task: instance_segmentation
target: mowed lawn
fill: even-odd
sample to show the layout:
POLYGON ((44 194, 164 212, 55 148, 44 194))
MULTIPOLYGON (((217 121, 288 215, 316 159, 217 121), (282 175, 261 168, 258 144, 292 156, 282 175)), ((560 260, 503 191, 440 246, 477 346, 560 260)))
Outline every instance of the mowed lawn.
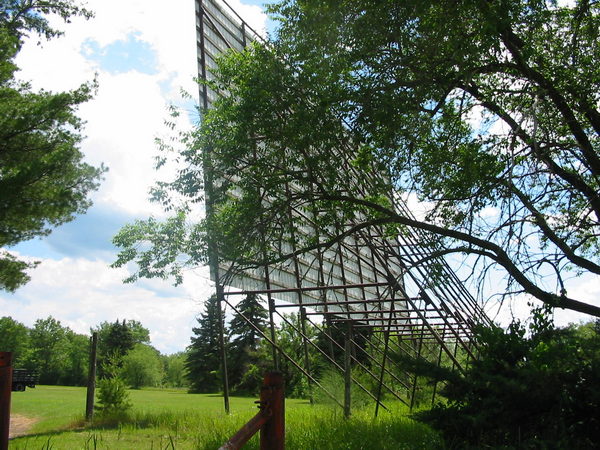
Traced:
MULTIPOLYGON (((257 412, 254 398, 231 397, 231 415, 224 414, 222 397, 214 394, 189 394, 183 390, 129 390, 133 406, 129 418, 122 424, 103 427, 86 424, 83 420, 86 394, 85 388, 53 386, 40 386, 23 392, 13 392, 11 414, 37 419, 25 435, 10 440, 9 449, 216 449, 257 412)), ((341 410, 327 406, 311 406, 307 400, 286 399, 286 443, 288 449, 443 449, 439 436, 428 428, 409 419, 400 407, 393 413, 385 412, 374 420, 372 408, 355 412, 350 420, 344 420, 341 410)), ((255 436, 247 445, 247 449, 258 449, 258 440, 255 436)))

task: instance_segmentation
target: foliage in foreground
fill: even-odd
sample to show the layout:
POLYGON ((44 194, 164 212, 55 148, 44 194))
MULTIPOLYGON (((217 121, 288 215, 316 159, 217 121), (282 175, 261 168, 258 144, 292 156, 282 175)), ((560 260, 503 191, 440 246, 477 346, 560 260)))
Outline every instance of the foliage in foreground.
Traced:
POLYGON ((469 446, 480 447, 512 446, 523 448, 593 448, 600 440, 600 327, 598 322, 576 327, 557 329, 543 315, 537 312, 530 327, 531 334, 526 337, 526 328, 520 322, 513 322, 506 331, 498 327, 476 329, 476 337, 480 350, 479 359, 471 363, 464 376, 448 371, 429 371, 428 375, 447 382, 441 393, 448 399, 447 403, 438 403, 433 409, 417 413, 415 417, 441 431, 449 445, 463 448, 469 446))
POLYGON ((91 17, 91 12, 71 0, 40 1, 36 0, 13 0, 0 2, 0 191, 2 195, 0 199, 0 289, 12 292, 29 281, 28 269, 35 267, 37 263, 20 260, 5 249, 35 237, 48 235, 53 228, 71 220, 78 214, 84 213, 91 204, 87 194, 97 188, 104 167, 96 168, 84 162, 82 153, 79 148, 82 138, 83 121, 76 114, 77 107, 91 99, 94 83, 85 84, 71 91, 63 92, 33 91, 28 83, 18 81, 15 75, 18 70, 15 60, 28 35, 38 35, 48 39, 63 34, 52 27, 47 17, 51 15, 58 16, 66 22, 76 16, 91 17))

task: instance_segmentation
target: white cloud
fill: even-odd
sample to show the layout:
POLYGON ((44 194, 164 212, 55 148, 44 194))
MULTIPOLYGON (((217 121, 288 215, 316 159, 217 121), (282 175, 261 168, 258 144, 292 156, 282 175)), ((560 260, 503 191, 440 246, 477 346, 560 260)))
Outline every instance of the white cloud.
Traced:
MULTIPOLYGON (((528 295, 520 294, 511 299, 507 299, 501 307, 497 304, 488 304, 486 310, 489 315, 496 321, 505 327, 515 318, 524 321, 530 317, 531 308, 527 303, 532 303, 536 306, 540 306, 541 302, 528 295)), ((598 277, 590 275, 574 278, 566 282, 567 291, 567 295, 571 298, 593 305, 600 306, 600 283, 598 283, 598 277)), ((594 319, 592 316, 567 309, 554 309, 554 322, 556 326, 563 327, 573 323, 588 322, 594 319)))
POLYGON ((261 7, 254 5, 249 5, 244 3, 239 0, 228 0, 227 2, 236 13, 256 32, 263 36, 266 34, 266 17, 261 7))
POLYGON ((30 326, 38 319, 52 316, 78 333, 89 334, 89 329, 103 321, 113 321, 117 319, 137 319, 150 330, 152 344, 162 352, 169 353, 183 350, 188 344, 197 314, 203 309, 202 303, 211 293, 205 269, 189 275, 181 288, 172 288, 165 282, 155 280, 141 285, 123 285, 121 281, 127 274, 124 270, 110 269, 105 261, 79 258, 65 258, 58 260, 46 259, 38 267, 31 282, 12 296, 0 295, 0 308, 2 315, 9 316, 30 326))
POLYGON ((163 120, 166 116, 166 104, 159 87, 153 76, 134 72, 128 72, 123 74, 111 75, 104 73, 99 77, 100 87, 95 100, 81 107, 81 112, 88 122, 86 129, 87 139, 85 147, 87 157, 94 165, 104 161, 110 169, 99 192, 95 195, 96 201, 111 204, 133 214, 148 212, 157 213, 156 207, 152 207, 147 201, 149 188, 157 177, 153 167, 153 156, 157 153, 153 139, 164 128, 163 120))

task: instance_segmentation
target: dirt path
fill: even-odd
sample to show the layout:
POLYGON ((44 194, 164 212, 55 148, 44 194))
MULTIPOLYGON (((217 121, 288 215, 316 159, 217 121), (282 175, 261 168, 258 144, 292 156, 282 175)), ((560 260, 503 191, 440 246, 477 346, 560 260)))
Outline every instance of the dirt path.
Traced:
POLYGON ((9 439, 15 437, 23 435, 30 429, 32 425, 36 423, 38 419, 24 416, 16 414, 11 414, 10 420, 9 439))

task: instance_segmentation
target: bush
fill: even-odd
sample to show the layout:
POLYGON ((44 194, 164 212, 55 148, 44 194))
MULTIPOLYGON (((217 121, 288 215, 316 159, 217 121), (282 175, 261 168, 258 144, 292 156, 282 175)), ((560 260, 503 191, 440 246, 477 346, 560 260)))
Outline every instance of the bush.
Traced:
MULTIPOLYGON (((345 382, 344 375, 333 369, 325 370, 318 382, 336 399, 339 404, 344 405, 345 387, 345 382)), ((371 397, 360 388, 356 383, 352 382, 351 387, 351 409, 364 407, 372 402, 371 397)), ((329 404, 334 404, 335 402, 332 398, 320 389, 314 389, 314 399, 316 403, 329 404)), ((353 369, 353 376, 356 380, 357 377, 355 373, 356 369, 353 369)))
POLYGON ((476 338, 480 351, 479 358, 468 367, 464 376, 438 370, 438 380, 447 382, 441 392, 448 402, 437 404, 433 409, 415 414, 416 419, 429 424, 442 432, 449 445, 461 448, 469 447, 510 446, 522 448, 593 448, 600 439, 600 337, 599 328, 593 324, 556 330, 547 318, 547 313, 534 311, 534 320, 527 337, 525 328, 520 322, 513 322, 506 331, 498 327, 481 327, 476 330, 476 338))
POLYGON ((132 405, 129 400, 129 394, 127 391, 125 383, 119 377, 113 377, 102 379, 98 382, 98 405, 95 406, 101 417, 109 417, 126 416, 132 405))

